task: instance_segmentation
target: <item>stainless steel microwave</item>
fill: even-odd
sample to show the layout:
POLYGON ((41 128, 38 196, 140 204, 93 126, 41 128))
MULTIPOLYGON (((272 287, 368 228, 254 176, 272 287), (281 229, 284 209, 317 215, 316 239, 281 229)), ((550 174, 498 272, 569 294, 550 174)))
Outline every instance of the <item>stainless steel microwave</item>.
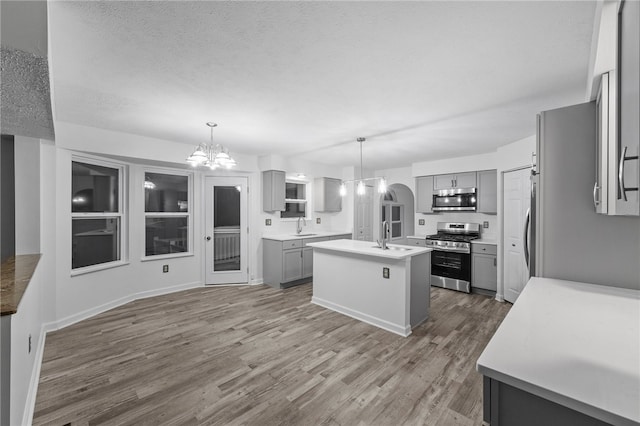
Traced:
POLYGON ((476 188, 454 188, 452 189, 445 189, 437 191, 433 196, 433 211, 476 211, 477 200, 476 193, 476 188))

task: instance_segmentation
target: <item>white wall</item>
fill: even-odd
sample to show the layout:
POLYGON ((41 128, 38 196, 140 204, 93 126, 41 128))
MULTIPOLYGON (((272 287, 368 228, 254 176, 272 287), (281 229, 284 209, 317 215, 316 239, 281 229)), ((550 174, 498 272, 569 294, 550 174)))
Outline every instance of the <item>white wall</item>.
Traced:
POLYGON ((14 144, 15 178, 15 208, 17 213, 15 217, 15 251, 17 255, 23 254, 40 253, 40 140, 16 135, 14 144))

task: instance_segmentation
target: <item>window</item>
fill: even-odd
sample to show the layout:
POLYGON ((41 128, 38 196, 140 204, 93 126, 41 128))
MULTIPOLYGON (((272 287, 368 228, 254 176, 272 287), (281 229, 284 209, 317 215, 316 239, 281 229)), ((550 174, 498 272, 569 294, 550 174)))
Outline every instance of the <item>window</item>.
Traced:
POLYGON ((306 217, 307 208, 306 189, 306 183, 302 182, 291 182, 287 181, 285 185, 285 210, 280 213, 280 218, 289 218, 306 217))
POLYGON ((97 265, 112 265, 123 260, 122 243, 124 225, 123 202, 123 179, 124 167, 120 165, 92 160, 88 161, 72 161, 72 182, 71 201, 72 223, 72 269, 77 271, 97 265))
POLYGON ((391 239, 395 239, 402 238, 403 234, 404 205, 397 203, 397 197, 394 191, 389 190, 383 195, 382 199, 381 222, 388 221, 390 228, 391 239))
POLYGON ((145 257, 175 254, 184 254, 190 252, 190 243, 189 238, 191 225, 190 201, 191 185, 190 175, 171 174, 146 171, 144 183, 145 199, 145 257))

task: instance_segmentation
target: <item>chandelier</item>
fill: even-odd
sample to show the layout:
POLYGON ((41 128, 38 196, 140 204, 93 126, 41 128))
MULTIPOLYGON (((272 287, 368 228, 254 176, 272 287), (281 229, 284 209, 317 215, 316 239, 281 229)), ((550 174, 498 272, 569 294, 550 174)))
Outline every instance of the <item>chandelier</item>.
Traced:
POLYGON ((387 188, 386 179, 382 177, 363 178, 363 170, 362 149, 362 145, 366 138, 362 137, 358 137, 357 141, 360 145, 360 179, 343 180, 340 187, 339 192, 341 196, 345 196, 347 194, 347 190, 346 183, 352 182, 356 183, 356 193, 360 196, 365 195, 366 192, 365 181, 374 180, 379 180, 377 190, 378 188, 378 193, 382 194, 386 192, 387 188))
POLYGON ((219 144, 213 144, 213 128, 217 126, 217 124, 212 122, 208 122, 205 124, 211 128, 211 138, 209 144, 200 143, 195 150, 186 160, 189 163, 194 167, 199 166, 209 167, 212 171, 218 168, 224 168, 229 169, 237 165, 237 163, 230 155, 228 149, 219 144))

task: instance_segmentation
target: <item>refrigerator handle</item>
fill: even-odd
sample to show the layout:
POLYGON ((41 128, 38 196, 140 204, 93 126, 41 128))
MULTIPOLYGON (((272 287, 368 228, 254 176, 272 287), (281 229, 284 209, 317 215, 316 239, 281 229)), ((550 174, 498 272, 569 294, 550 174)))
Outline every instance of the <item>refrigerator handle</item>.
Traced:
POLYGON ((530 259, 528 233, 530 222, 530 208, 527 210, 523 232, 523 250, 526 264, 528 269, 529 269, 530 259))
POLYGON ((597 199, 597 193, 599 188, 597 182, 595 182, 594 185, 593 193, 593 197, 594 207, 598 208, 597 207, 599 203, 599 202, 597 199))
POLYGON ((626 157, 627 147, 625 146, 621 155, 620 162, 619 161, 618 181, 622 198, 625 202, 627 201, 626 190, 624 182, 624 166, 626 157))

